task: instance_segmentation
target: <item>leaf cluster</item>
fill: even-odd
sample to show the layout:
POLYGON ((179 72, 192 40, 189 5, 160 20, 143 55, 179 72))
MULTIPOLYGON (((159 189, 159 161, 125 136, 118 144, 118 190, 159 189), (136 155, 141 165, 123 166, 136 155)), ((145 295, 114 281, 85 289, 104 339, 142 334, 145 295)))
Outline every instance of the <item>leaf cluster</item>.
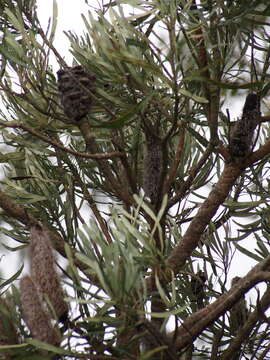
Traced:
MULTIPOLYGON (((268 159, 270 150, 268 116, 262 116, 251 153, 245 158, 237 160, 231 158, 229 151, 232 111, 226 111, 227 100, 234 101, 244 92, 257 92, 261 97, 263 114, 268 111, 269 73, 269 6, 267 1, 188 1, 112 1, 98 9, 82 14, 83 36, 66 31, 74 64, 67 64, 54 42, 57 31, 57 4, 55 0, 50 22, 46 31, 40 26, 35 1, 3 0, 0 6, 1 106, 0 117, 3 149, 0 156, 3 172, 0 189, 1 231, 6 237, 4 245, 8 251, 18 251, 28 247, 30 225, 41 222, 50 233, 56 251, 71 310, 67 324, 57 323, 63 338, 60 349, 33 339, 21 319, 19 294, 15 287, 1 296, 0 308, 7 333, 16 328, 16 340, 8 335, 10 345, 3 344, 0 349, 16 359, 18 353, 26 359, 44 359, 56 355, 63 358, 155 359, 197 356, 214 359, 229 359, 232 353, 240 359, 242 355, 258 358, 266 356, 269 327, 264 314, 269 306, 268 290, 262 295, 260 290, 248 305, 248 318, 236 337, 230 325, 230 309, 261 281, 268 285, 269 276, 266 264, 269 254, 269 170, 268 159), (94 89, 84 89, 91 98, 91 111, 81 121, 68 121, 60 102, 56 72, 60 68, 66 70, 79 64, 96 79, 94 89), (240 257, 258 265, 256 276, 239 268, 240 257), (145 196, 144 178, 158 191, 157 201, 145 196), (247 275, 240 285, 231 286, 230 277, 247 275), (4 304, 10 298, 15 300, 8 315, 4 304), (202 289, 199 299, 192 285, 196 280, 202 289), (162 152, 162 158, 151 152, 151 143, 162 152), (157 161, 147 166, 146 156, 157 161), (205 277, 205 283, 199 282, 201 272, 205 277)), ((21 269, 14 276, 0 284, 3 293, 21 274, 21 269)))

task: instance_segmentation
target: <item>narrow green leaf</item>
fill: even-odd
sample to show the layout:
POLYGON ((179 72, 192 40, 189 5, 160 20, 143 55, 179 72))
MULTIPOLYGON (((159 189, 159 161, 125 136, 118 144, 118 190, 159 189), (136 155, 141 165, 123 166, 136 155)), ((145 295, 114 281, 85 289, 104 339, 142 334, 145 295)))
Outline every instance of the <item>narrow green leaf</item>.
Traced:
POLYGON ((262 258, 254 253, 254 252, 249 251, 247 248, 243 247, 237 242, 233 242, 234 245, 239 251, 257 262, 263 261, 262 260, 262 258))
POLYGON ((155 275, 155 282, 160 296, 164 303, 167 307, 170 307, 171 305, 170 301, 167 296, 161 285, 158 277, 156 273, 155 275))
POLYGON ((53 0, 53 8, 52 23, 50 35, 49 40, 50 43, 53 43, 55 37, 56 27, 57 29, 58 12, 58 8, 57 1, 55 0, 53 0))
POLYGON ((0 350, 18 349, 21 349, 29 347, 29 344, 23 343, 25 344, 21 344, 11 345, 13 344, 5 345, 0 345, 0 350))
POLYGON ((24 52, 21 46, 18 41, 19 40, 16 40, 15 36, 10 33, 6 33, 5 36, 5 40, 9 46, 14 52, 17 56, 17 57, 20 61, 24 56, 24 52))
POLYGON ((205 147, 207 147, 209 143, 207 139, 206 139, 201 135, 197 131, 190 127, 187 127, 187 129, 194 137, 194 138, 198 140, 200 144, 201 144, 205 147))
POLYGON ((81 261, 83 262, 93 269, 98 277, 100 283, 104 290, 107 294, 112 296, 112 293, 108 285, 105 280, 104 275, 98 263, 95 261, 90 260, 89 258, 82 254, 78 253, 76 253, 76 257, 81 261))
POLYGON ((142 313, 150 316, 154 318, 162 318, 167 319, 169 316, 174 315, 180 314, 181 312, 185 311, 188 306, 189 305, 186 305, 173 310, 171 310, 167 312, 144 312, 142 313))
POLYGON ((10 21, 13 25, 18 31, 23 32, 24 30, 24 25, 23 20, 20 13, 17 10, 16 15, 7 7, 6 6, 4 11, 8 17, 10 21))
POLYGON ((28 244, 22 245, 15 247, 11 247, 3 243, 2 242, 2 246, 8 250, 12 252, 14 252, 20 250, 21 250, 28 247, 28 244))
POLYGON ((65 350, 54 346, 40 341, 36 339, 27 339, 27 343, 32 345, 40 349, 52 352, 56 354, 63 355, 75 356, 79 354, 69 351, 67 351, 65 350))
POLYGON ((253 201, 249 202, 235 202, 231 200, 229 200, 224 203, 224 206, 228 207, 232 210, 237 209, 250 209, 250 210, 265 202, 264 200, 253 201))
POLYGON ((156 347, 155 349, 148 351, 143 355, 139 357, 139 360, 143 360, 152 359, 154 354, 155 354, 162 351, 163 350, 167 349, 169 347, 167 346, 159 346, 161 347, 156 347))
POLYGON ((150 100, 159 92, 155 90, 151 92, 140 102, 141 103, 132 106, 125 112, 122 115, 118 116, 116 120, 105 122, 99 125, 92 125, 92 127, 97 128, 117 128, 121 127, 131 120, 141 111, 143 111, 150 101, 150 100))
POLYGON ((22 265, 18 271, 7 280, 1 283, 0 285, 0 289, 2 289, 6 286, 10 284, 19 277, 22 272, 23 268, 24 268, 24 264, 22 264, 22 265))
POLYGON ((202 97, 198 96, 195 95, 188 91, 189 90, 183 89, 179 89, 179 93, 189 98, 190 98, 196 102, 201 103, 208 103, 208 100, 202 97))

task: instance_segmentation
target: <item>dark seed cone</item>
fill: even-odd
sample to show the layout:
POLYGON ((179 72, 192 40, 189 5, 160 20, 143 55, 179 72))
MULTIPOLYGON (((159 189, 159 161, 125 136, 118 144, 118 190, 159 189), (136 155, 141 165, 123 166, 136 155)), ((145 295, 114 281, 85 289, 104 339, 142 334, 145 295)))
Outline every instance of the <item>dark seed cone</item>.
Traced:
POLYGON ((229 149, 231 156, 235 158, 239 158, 246 157, 251 149, 253 144, 253 140, 254 132, 260 120, 260 99, 258 95, 254 94, 249 94, 246 99, 245 104, 243 110, 242 119, 238 120, 232 131, 231 136, 230 142, 229 149))
POLYGON ((204 285, 207 279, 205 274, 204 272, 200 270, 196 275, 196 277, 192 277, 190 284, 192 293, 197 304, 198 309, 202 309, 204 306, 205 293, 204 290, 204 285))
POLYGON ((59 321, 64 322, 67 318, 68 310, 68 306, 64 299, 64 293, 55 266, 55 260, 51 243, 48 232, 41 227, 36 225, 31 227, 30 234, 31 265, 31 276, 39 291, 43 298, 48 298, 59 321))
POLYGON ((153 135, 147 134, 146 139, 146 146, 144 159, 143 178, 143 188, 146 196, 149 197, 152 204, 156 205, 160 199, 161 193, 162 182, 163 174, 163 149, 162 145, 161 140, 153 135))
MULTIPOLYGON (((231 332, 233 335, 237 334, 238 330, 243 326, 247 319, 248 313, 248 311, 246 305, 245 297, 244 296, 230 309, 230 313, 229 322, 231 332)), ((233 286, 242 278, 238 277, 234 277, 231 282, 231 286, 233 286)))
POLYGON ((20 284, 21 299, 23 314, 23 318, 25 322, 31 333, 32 337, 41 341, 55 346, 59 346, 60 342, 60 337, 58 332, 53 327, 49 315, 45 310, 38 295, 37 290, 33 282, 29 276, 26 276, 21 279, 20 284))
POLYGON ((91 93, 93 92, 94 86, 95 76, 89 74, 84 70, 82 66, 77 66, 66 69, 57 71, 58 81, 58 87, 61 97, 61 103, 63 107, 66 117, 73 122, 77 122, 86 116, 89 112, 91 108, 92 100, 91 93))

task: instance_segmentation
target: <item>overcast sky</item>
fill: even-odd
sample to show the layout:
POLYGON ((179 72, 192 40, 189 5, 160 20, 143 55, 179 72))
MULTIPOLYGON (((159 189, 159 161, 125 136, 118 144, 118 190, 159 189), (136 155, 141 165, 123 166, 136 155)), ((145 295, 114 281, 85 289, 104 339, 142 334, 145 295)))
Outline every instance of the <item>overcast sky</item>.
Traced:
MULTIPOLYGON (((86 15, 91 8, 86 4, 84 0, 77 0, 73 1, 69 0, 57 0, 58 14, 58 23, 56 37, 54 45, 62 56, 63 56, 68 65, 71 65, 72 59, 72 55, 68 52, 69 46, 69 42, 67 38, 63 32, 72 30, 78 34, 82 33, 84 25, 81 16, 82 13, 86 15)), ((44 29, 46 29, 50 17, 52 17, 54 0, 37 0, 38 8, 38 15, 41 23, 44 29)), ((96 0, 90 0, 91 5, 97 4, 96 0)))

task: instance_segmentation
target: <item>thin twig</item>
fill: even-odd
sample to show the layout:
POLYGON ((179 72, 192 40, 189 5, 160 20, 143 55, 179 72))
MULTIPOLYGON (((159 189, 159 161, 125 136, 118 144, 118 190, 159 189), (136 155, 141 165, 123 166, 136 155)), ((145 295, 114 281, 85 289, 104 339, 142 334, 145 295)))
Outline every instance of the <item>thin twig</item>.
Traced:
MULTIPOLYGON (((67 163, 74 176, 74 179, 80 186, 85 199, 88 203, 94 215, 97 220, 108 243, 112 243, 112 239, 109 232, 106 222, 101 215, 92 196, 88 190, 85 183, 83 181, 80 176, 76 167, 68 157, 65 160, 67 163)), ((98 247, 93 244, 95 248, 97 254, 101 259, 101 256, 99 252, 98 247)), ((79 215, 79 213, 77 210, 77 214, 79 215)), ((56 152, 58 151, 56 147, 56 152)))
POLYGON ((82 158, 99 160, 100 159, 108 159, 118 157, 123 157, 124 155, 123 153, 119 152, 112 152, 103 154, 99 153, 100 154, 87 154, 79 152, 74 151, 65 147, 57 142, 48 138, 47 136, 43 135, 39 132, 28 126, 20 123, 11 121, 12 122, 4 122, 0 121, 0 125, 4 127, 9 128, 22 129, 38 138, 51 145, 65 152, 78 157, 82 158))
MULTIPOLYGON (((269 308, 270 302, 270 289, 266 290, 260 301, 260 303, 258 307, 249 315, 247 320, 243 327, 240 329, 232 341, 230 345, 226 350, 224 354, 222 355, 220 359, 223 360, 229 360, 233 358, 233 354, 234 354, 240 349, 242 344, 248 339, 250 334, 254 328, 255 325, 260 318, 262 314, 263 313, 269 308)), ((263 357, 259 357, 258 359, 265 359, 264 355, 263 357)), ((269 351, 269 347, 267 347, 267 351, 269 351)))
POLYGON ((168 210, 170 208, 174 205, 179 201, 180 201, 190 187, 192 182, 195 178, 198 173, 199 172, 211 153, 212 149, 212 145, 210 145, 206 150, 199 161, 198 162, 195 168, 191 169, 190 174, 186 181, 184 183, 180 190, 169 202, 167 206, 168 210))
MULTIPOLYGON (((248 274, 244 277, 226 293, 222 295, 213 303, 198 311, 189 317, 178 330, 177 340, 175 344, 176 348, 180 350, 184 348, 188 345, 193 342, 196 337, 219 317, 232 307, 246 292, 260 282, 268 282, 270 279, 269 265, 270 267, 270 255, 267 258, 255 266, 250 270, 248 274)), ((169 336, 173 336, 172 332, 169 336)))

